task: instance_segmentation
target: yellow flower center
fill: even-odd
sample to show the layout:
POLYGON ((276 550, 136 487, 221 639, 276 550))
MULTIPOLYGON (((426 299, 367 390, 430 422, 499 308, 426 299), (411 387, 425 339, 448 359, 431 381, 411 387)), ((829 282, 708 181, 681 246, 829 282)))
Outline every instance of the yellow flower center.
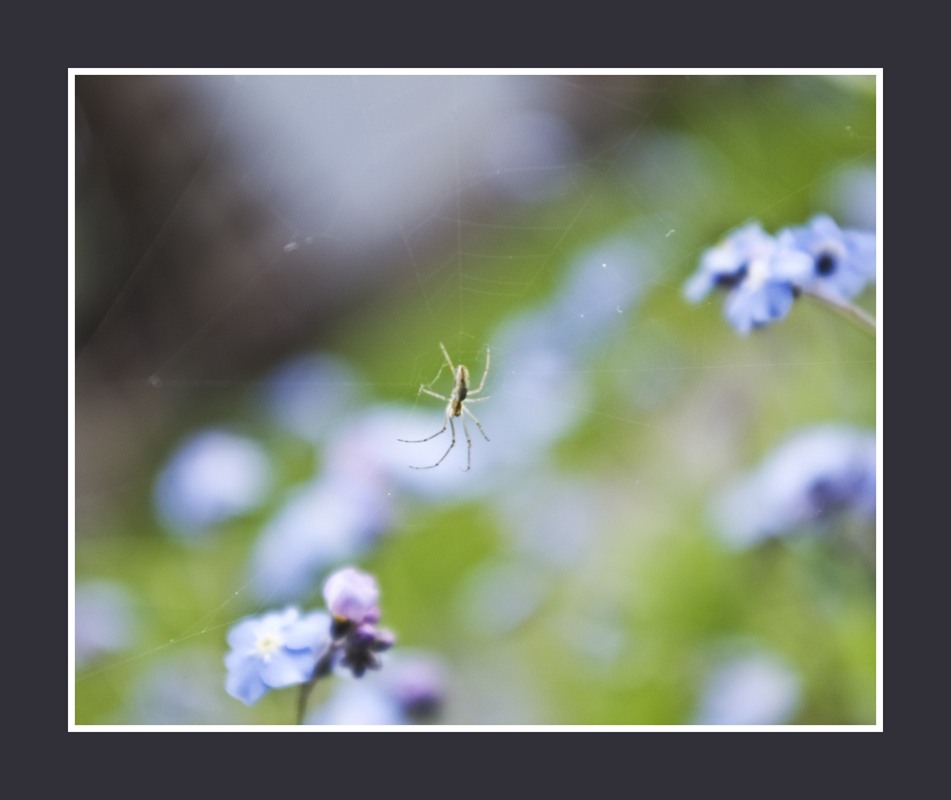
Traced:
POLYGON ((754 258, 749 262, 746 283, 747 287, 752 290, 760 288, 766 281, 769 277, 770 273, 768 266, 768 260, 765 258, 754 258))
POLYGON ((271 655, 280 649, 284 642, 282 638, 276 633, 270 632, 258 635, 255 645, 254 652, 262 657, 265 662, 269 661, 271 655))

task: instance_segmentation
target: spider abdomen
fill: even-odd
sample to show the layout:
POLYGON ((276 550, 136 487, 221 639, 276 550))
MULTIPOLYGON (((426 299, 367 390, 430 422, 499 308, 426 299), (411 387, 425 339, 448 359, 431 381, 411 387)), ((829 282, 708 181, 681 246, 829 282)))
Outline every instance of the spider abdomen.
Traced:
POLYGON ((458 416, 462 413, 461 404, 467 397, 468 391, 469 371, 465 365, 459 365, 455 379, 455 383, 452 394, 453 404, 452 412, 453 416, 458 416))

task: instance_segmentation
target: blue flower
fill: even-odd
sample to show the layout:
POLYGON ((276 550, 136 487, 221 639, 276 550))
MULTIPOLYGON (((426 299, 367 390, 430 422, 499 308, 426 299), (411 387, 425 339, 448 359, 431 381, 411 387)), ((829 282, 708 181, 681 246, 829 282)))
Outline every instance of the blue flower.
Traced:
POLYGON ((310 677, 318 658, 330 641, 330 618, 325 612, 314 612, 302 618, 296 608, 289 608, 284 611, 265 614, 261 617, 243 620, 229 631, 227 639, 232 649, 225 657, 224 662, 227 669, 226 692, 250 706, 269 690, 306 682, 310 677))
POLYGON ((749 546, 769 537, 784 535, 808 525, 825 526, 844 513, 868 520, 874 519, 876 506, 876 438, 874 433, 837 425, 823 425, 800 431, 779 446, 750 474, 738 480, 717 499, 713 509, 714 523, 726 544, 738 547, 749 546))
POLYGON ((388 657, 383 671, 377 674, 369 674, 358 681, 354 680, 341 681, 323 706, 310 715, 306 723, 320 725, 402 725, 431 722, 440 714, 446 693, 446 672, 442 662, 427 653, 412 652, 388 657))
POLYGON ((83 667, 91 660, 103 654, 118 652, 131 646, 135 641, 136 620, 134 612, 134 600, 123 587, 107 581, 92 581, 77 585, 75 592, 75 659, 77 667, 83 667))
POLYGON ((580 356, 603 340, 609 330, 626 327, 628 317, 624 315, 633 310, 646 282, 649 265, 657 261, 656 257, 634 237, 617 236, 605 239, 575 257, 560 289, 546 309, 549 317, 557 320, 551 327, 550 343, 567 355, 580 356))
POLYGON ((389 497, 373 480, 359 481, 343 475, 325 475, 306 485, 292 490, 287 500, 265 526, 253 551, 250 568, 252 572, 252 587, 260 599, 274 599, 285 602, 297 601, 309 594, 320 575, 332 565, 355 557, 385 530, 391 515, 389 497))
POLYGON ((261 393, 261 398, 271 418, 280 426, 291 433, 315 443, 323 441, 352 409, 356 398, 354 388, 358 383, 352 371, 344 361, 332 355, 323 353, 310 353, 293 358, 276 368, 264 382, 261 393))
POLYGON ((194 537, 209 527, 254 509, 264 500, 272 482, 270 462, 264 449, 255 441, 223 430, 209 429, 193 436, 181 445, 160 474, 154 489, 154 500, 159 519, 171 533, 183 537, 194 537))
POLYGON ((755 652, 737 657, 721 665, 710 674, 693 723, 707 725, 775 725, 788 723, 799 707, 802 695, 802 680, 790 666, 777 656, 763 652, 755 652))
POLYGON ((396 699, 389 695, 382 686, 363 680, 343 683, 336 688, 323 706, 318 709, 307 718, 307 724, 316 725, 403 725, 409 723, 396 699))
POLYGON ((817 215, 805 226, 780 231, 779 240, 783 246, 796 248, 808 254, 812 260, 812 272, 809 279, 802 283, 804 288, 820 287, 843 299, 852 298, 864 289, 867 283, 874 280, 876 275, 876 237, 874 233, 847 229, 842 231, 832 218, 826 215, 817 215))
POLYGON ((698 271, 684 284, 684 295, 691 302, 699 302, 715 287, 727 289, 729 293, 724 308, 725 316, 736 331, 745 335, 752 329, 784 317, 791 307, 798 286, 810 279, 814 264, 813 259, 805 253, 795 248, 788 237, 780 241, 764 232, 758 223, 753 222, 739 229, 727 237, 719 244, 704 253, 698 271))

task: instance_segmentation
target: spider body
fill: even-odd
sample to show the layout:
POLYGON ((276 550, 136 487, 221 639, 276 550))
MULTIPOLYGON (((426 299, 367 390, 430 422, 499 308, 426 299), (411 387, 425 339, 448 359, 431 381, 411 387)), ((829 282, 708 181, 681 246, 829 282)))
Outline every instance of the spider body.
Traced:
POLYGON ((453 419, 462 416, 464 430, 468 444, 468 457, 466 471, 471 468, 471 439, 468 433, 465 417, 466 414, 473 419, 485 439, 489 441, 478 420, 466 406, 466 402, 473 403, 488 399, 488 397, 466 400, 472 395, 481 393, 488 373, 490 354, 487 347, 485 372, 477 389, 469 390, 470 373, 465 365, 454 366, 443 344, 439 343, 453 376, 453 388, 450 396, 446 397, 431 391, 424 386, 420 386, 420 390, 446 402, 444 425, 437 433, 422 440, 398 440, 410 443, 419 443, 428 441, 443 433, 448 425, 452 432, 452 443, 437 463, 427 467, 410 467, 414 469, 427 469, 436 467, 443 461, 455 445, 456 439, 453 419))
POLYGON ((451 408, 451 415, 455 417, 461 416, 463 411, 463 402, 469 394, 468 390, 469 372, 467 368, 463 365, 459 365, 455 373, 453 390, 450 398, 451 408))

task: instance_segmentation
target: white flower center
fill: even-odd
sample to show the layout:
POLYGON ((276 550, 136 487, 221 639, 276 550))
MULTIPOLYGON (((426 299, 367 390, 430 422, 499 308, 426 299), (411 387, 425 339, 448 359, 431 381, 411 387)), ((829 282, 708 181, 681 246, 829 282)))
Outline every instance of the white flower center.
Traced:
POLYGON ((265 662, 268 662, 272 654, 276 652, 283 646, 284 642, 283 638, 275 632, 261 633, 257 637, 254 648, 254 653, 262 657, 265 662))
POLYGON ((770 271, 768 265, 768 259, 764 258, 754 258, 749 262, 747 275, 745 283, 750 290, 755 290, 763 286, 770 276, 770 271))

